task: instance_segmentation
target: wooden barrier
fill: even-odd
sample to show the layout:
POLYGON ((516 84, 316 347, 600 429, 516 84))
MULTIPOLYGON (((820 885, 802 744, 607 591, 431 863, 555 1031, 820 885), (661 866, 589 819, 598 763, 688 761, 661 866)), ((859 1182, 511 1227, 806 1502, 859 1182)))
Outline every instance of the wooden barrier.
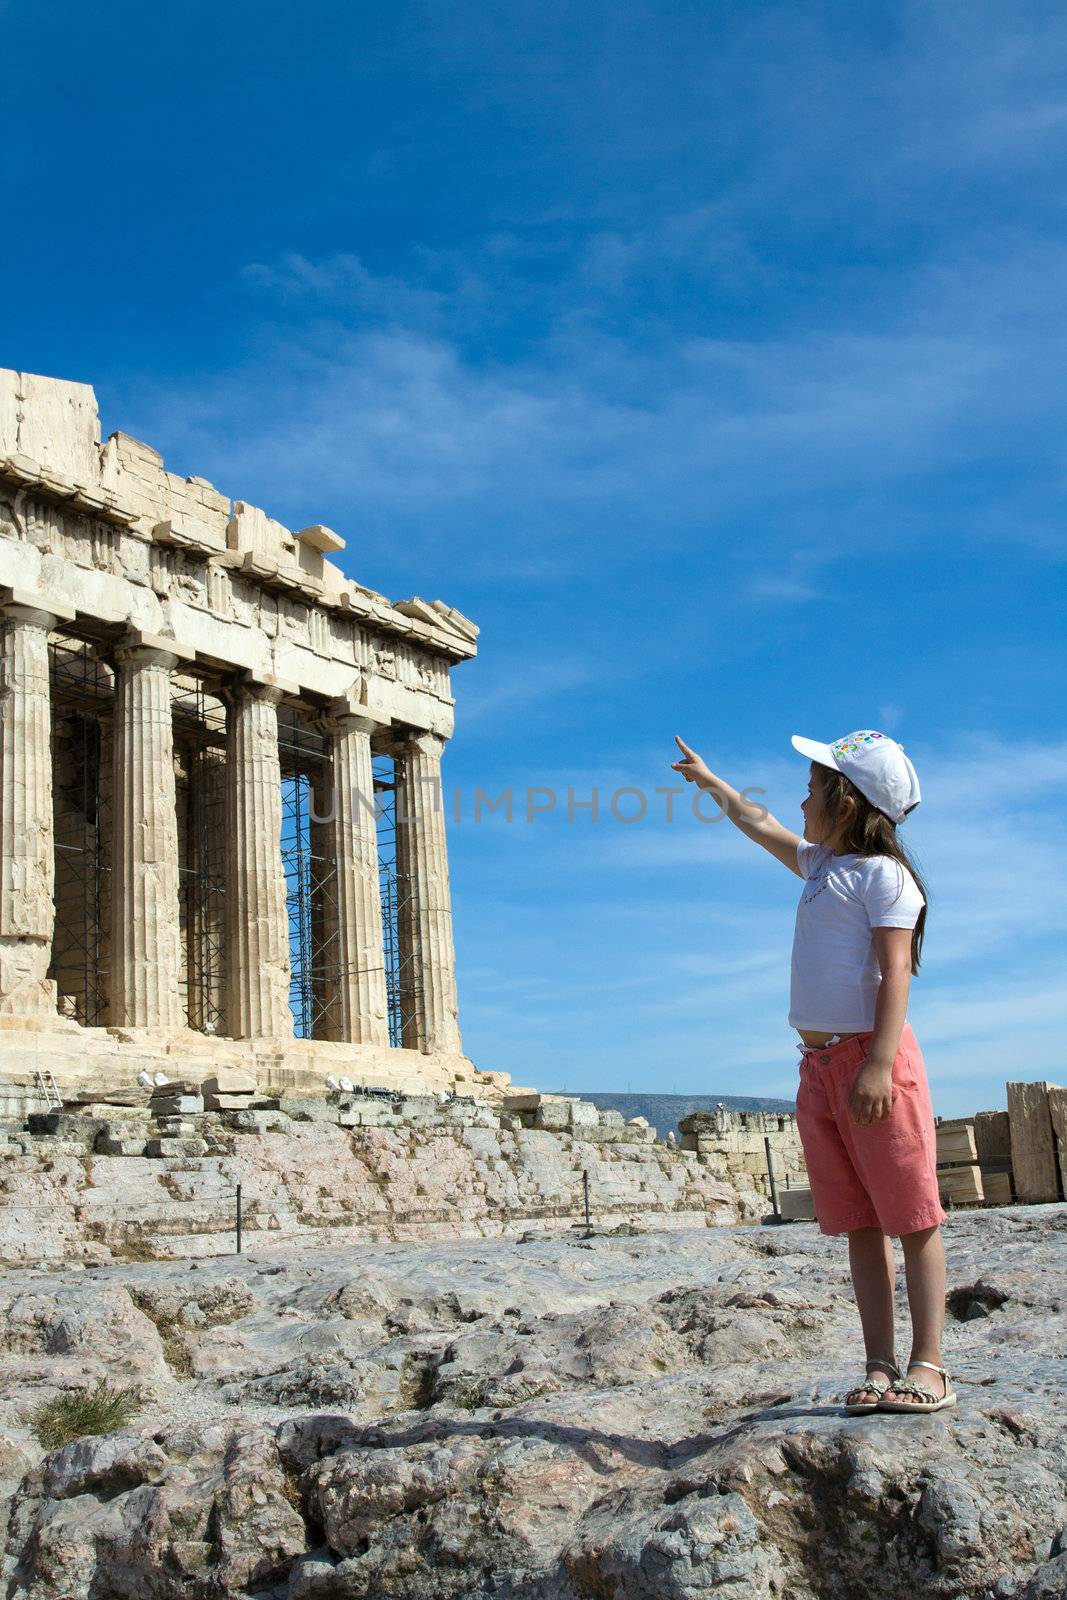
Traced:
POLYGON ((1012 1170, 1016 1195, 1023 1203, 1050 1203, 1063 1198, 1055 1132, 1050 1107, 1050 1091, 1060 1087, 1041 1081, 1036 1083, 1008 1082, 1007 1090, 1012 1170))
POLYGON ((981 1204, 986 1199, 982 1172, 977 1162, 977 1147, 974 1121, 967 1118, 936 1119, 936 1163, 939 1192, 943 1204, 981 1204))
POLYGON ((1055 1203, 1067 1196, 1067 1088, 1046 1081, 1028 1082, 1011 1081, 1007 1085, 1008 1111, 979 1111, 973 1118, 935 1119, 938 1184, 943 1203, 966 1204, 1055 1203))
POLYGON ((1065 1197, 1067 1197, 1067 1088, 1054 1085, 1049 1087, 1048 1095, 1050 1112, 1056 1144, 1057 1160, 1061 1186, 1065 1197))

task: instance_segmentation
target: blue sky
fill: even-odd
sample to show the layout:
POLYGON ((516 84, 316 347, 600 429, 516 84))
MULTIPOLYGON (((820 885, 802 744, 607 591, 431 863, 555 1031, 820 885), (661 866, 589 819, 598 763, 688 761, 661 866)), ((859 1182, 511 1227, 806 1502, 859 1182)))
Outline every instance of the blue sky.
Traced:
POLYGON ((1005 1078, 1065 1077, 1063 800, 1067 744, 1062 692, 1067 346, 1067 13, 1047 3, 631 3, 275 4, 6 3, 0 9, 11 71, 4 78, 3 364, 94 383, 105 422, 154 443, 174 470, 200 474, 297 526, 323 520, 347 536, 346 570, 391 596, 442 596, 482 625, 480 659, 456 671, 457 725, 446 781, 463 792, 552 786, 561 809, 532 822, 461 822, 451 833, 464 1044, 477 1062, 546 1087, 792 1095, 797 1055, 785 1020, 796 879, 729 826, 663 816, 676 731, 734 783, 762 785, 773 812, 798 829, 807 772, 788 740, 879 726, 903 741, 923 780, 924 803, 902 829, 931 885, 927 954, 910 1005, 941 1114, 1005 1106, 1005 1078), (651 796, 642 823, 565 816, 568 785, 579 799, 631 785, 651 796))

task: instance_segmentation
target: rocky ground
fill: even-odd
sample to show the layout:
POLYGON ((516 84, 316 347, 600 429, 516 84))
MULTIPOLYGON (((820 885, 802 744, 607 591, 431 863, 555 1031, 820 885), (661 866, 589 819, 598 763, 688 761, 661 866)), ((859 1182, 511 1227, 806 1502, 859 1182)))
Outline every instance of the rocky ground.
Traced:
MULTIPOLYGON (((863 1371, 844 1240, 820 1236, 814 1224, 585 1237, 576 1231, 506 1240, 280 1249, 241 1258, 9 1271, 0 1287, 0 1476, 8 1521, 5 1590, 8 1600, 167 1600, 521 1597, 525 1600, 787 1600, 928 1597, 1067 1597, 1067 1336, 1067 1205, 955 1213, 945 1227, 951 1295, 944 1356, 960 1396, 958 1409, 930 1417, 843 1415, 839 1398, 863 1371), (44 1454, 24 1418, 43 1399, 101 1378, 141 1388, 141 1413, 123 1431, 44 1454)), ((899 1355, 908 1354, 901 1270, 899 1355)))

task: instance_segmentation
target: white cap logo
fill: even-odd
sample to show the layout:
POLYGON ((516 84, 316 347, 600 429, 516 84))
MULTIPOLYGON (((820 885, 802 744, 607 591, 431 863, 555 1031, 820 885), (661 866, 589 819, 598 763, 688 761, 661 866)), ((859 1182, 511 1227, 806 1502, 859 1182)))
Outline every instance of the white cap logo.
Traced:
POLYGON ((915 768, 898 742, 876 730, 860 730, 827 744, 794 735, 791 744, 802 754, 820 764, 842 772, 873 805, 895 823, 900 822, 922 799, 915 768))

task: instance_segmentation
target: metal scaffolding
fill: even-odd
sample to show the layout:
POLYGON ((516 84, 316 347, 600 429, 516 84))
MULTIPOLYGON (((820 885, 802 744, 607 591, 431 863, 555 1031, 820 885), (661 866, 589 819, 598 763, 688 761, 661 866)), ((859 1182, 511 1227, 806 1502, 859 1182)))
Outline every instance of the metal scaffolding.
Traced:
POLYGON ((50 640, 49 657, 53 728, 53 803, 55 838, 55 920, 50 977, 56 981, 62 1009, 84 1026, 101 1026, 107 1021, 110 891, 111 780, 109 755, 113 697, 113 676, 88 642, 61 636, 50 640))
POLYGON ((401 936, 401 929, 415 905, 414 885, 410 875, 400 874, 397 867, 396 760, 390 755, 374 755, 373 765, 380 889, 383 925, 389 1032, 390 1045, 397 1048, 414 1043, 418 1021, 418 1003, 421 993, 420 971, 415 952, 401 936))
MULTIPOLYGON (((63 1009, 84 1026, 106 1025, 109 1000, 112 779, 111 762, 114 676, 92 643, 61 635, 50 640, 56 870, 56 916, 50 976, 56 981, 63 1009)), ((189 1026, 210 1035, 225 1032, 226 764, 226 708, 211 682, 188 670, 173 678, 172 697, 179 842, 179 913, 184 965, 184 998, 189 1026)), ((332 763, 329 737, 301 707, 278 707, 278 744, 281 775, 282 855, 286 882, 291 970, 290 1000, 297 1037, 340 1040, 342 1034, 337 876, 331 825, 332 763)), ((389 1039, 394 1048, 417 1044, 420 972, 411 934, 416 900, 413 879, 397 870, 397 765, 392 755, 375 754, 373 771, 389 1039)), ((382 956, 360 952, 380 969, 382 956)))
POLYGON ((327 738, 298 706, 281 705, 278 709, 278 741, 281 772, 282 820, 282 855, 286 880, 291 971, 290 998, 296 1036, 307 1038, 340 1038, 341 1026, 338 980, 340 972, 335 863, 330 848, 326 818, 330 802, 332 767, 327 738))
POLYGON ((172 690, 173 731, 176 758, 179 841, 179 914, 184 964, 184 998, 189 1027, 213 1036, 224 1032, 225 960, 225 794, 226 708, 221 698, 208 690, 201 678, 186 674, 174 678, 172 690))

